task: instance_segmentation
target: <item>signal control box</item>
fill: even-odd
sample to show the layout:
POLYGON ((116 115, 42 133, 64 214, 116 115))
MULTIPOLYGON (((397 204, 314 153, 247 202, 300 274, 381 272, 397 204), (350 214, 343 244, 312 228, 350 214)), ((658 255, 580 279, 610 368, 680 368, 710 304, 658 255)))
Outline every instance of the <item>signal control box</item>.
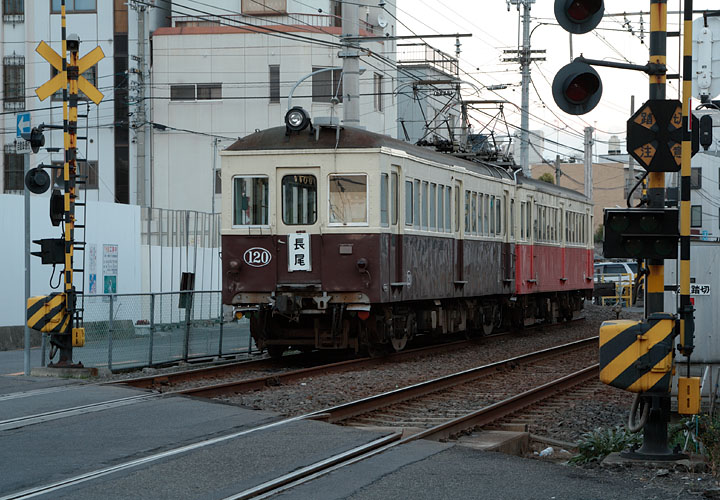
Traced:
POLYGON ((69 333, 68 328, 70 317, 67 307, 66 298, 66 294, 62 293, 53 293, 49 295, 30 297, 27 301, 27 323, 28 327, 42 332, 58 334, 69 333))
POLYGON ((700 411, 701 396, 700 391, 700 377, 679 377, 678 382, 678 413, 684 415, 691 415, 698 414, 700 411))
POLYGON ((654 313, 648 317, 647 322, 626 320, 605 321, 600 328, 600 349, 599 354, 600 378, 603 383, 632 392, 644 392, 669 393, 672 379, 673 363, 673 339, 675 335, 675 316, 667 313, 654 313))

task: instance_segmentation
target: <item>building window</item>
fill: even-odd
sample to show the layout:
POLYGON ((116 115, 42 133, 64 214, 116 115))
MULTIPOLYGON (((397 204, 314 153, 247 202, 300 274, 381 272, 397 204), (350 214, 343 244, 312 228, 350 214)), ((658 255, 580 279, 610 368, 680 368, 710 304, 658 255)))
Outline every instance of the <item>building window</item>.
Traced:
POLYGON ((269 88, 270 96, 269 94, 270 103, 280 103, 280 65, 269 65, 269 88))
POLYGON ((24 154, 4 153, 4 192, 20 191, 24 190, 24 185, 23 181, 24 173, 24 154))
POLYGON ((692 205, 691 208, 691 227, 702 227, 702 205, 692 205))
MULTIPOLYGON (((78 13, 95 12, 97 9, 96 0, 66 0, 65 5, 66 14, 73 13, 78 13)), ((51 0, 51 13, 56 14, 61 14, 61 0, 51 0)))
MULTIPOLYGON (((81 76, 82 76, 88 80, 93 86, 97 88, 97 64, 84 71, 81 76)), ((63 101, 63 90, 61 89, 54 93, 51 97, 52 101, 63 101)), ((89 100, 87 96, 80 90, 78 90, 78 98, 85 101, 89 100)), ((51 78, 54 78, 58 74, 58 70, 51 66, 51 78)))
POLYGON ((24 15, 24 0, 3 0, 3 16, 20 16, 24 15))
POLYGON ((25 57, 16 55, 4 57, 3 79, 4 81, 4 110, 25 110, 25 57))
POLYGON ((383 111, 383 75, 376 73, 374 73, 374 87, 374 95, 375 111, 383 111))
POLYGON ((691 167, 690 188, 693 189, 702 189, 702 167, 691 167))
POLYGON ((208 100, 222 100, 222 84, 218 83, 210 83, 208 84, 183 84, 171 85, 170 90, 170 101, 185 101, 208 100))
MULTIPOLYGON (((83 186, 81 183, 81 188, 88 189, 98 189, 99 185, 98 178, 98 161, 87 161, 83 159, 77 159, 77 175, 79 176, 79 180, 86 183, 83 186)), ((63 162, 53 160, 52 165, 59 168, 53 168, 51 174, 53 181, 53 187, 63 189, 64 185, 63 174, 63 162)))
POLYGON ((233 225, 250 226, 268 225, 269 221, 268 206, 269 208, 269 190, 267 177, 235 177, 233 184, 233 225))
MULTIPOLYGON (((333 97, 337 97, 338 102, 342 102, 343 98, 342 71, 339 69, 320 72, 312 77, 312 102, 330 103, 333 97)), ((315 72, 324 68, 319 67, 313 67, 311 71, 315 72)))
POLYGON ((367 224, 367 176, 363 174, 330 174, 329 179, 329 222, 332 224, 367 224))
POLYGON ((285 175, 282 180, 283 222, 287 225, 305 225, 314 224, 317 220, 317 181, 315 176, 311 175, 285 175))
POLYGON ((287 14, 287 0, 242 0, 241 5, 241 12, 244 14, 256 15, 254 14, 265 14, 269 15, 278 14, 287 14))
POLYGON ((197 84, 197 100, 222 100, 222 85, 218 83, 211 83, 209 84, 197 84))

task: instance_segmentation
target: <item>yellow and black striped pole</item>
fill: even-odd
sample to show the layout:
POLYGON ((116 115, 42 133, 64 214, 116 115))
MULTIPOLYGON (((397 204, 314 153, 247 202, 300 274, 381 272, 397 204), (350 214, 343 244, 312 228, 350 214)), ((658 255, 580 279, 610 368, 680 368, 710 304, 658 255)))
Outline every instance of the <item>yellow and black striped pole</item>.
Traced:
POLYGON ((687 377, 690 377, 690 356, 694 348, 694 331, 693 306, 690 299, 690 265, 691 179, 692 134, 691 127, 692 65, 692 20, 693 0, 685 0, 684 7, 683 72, 682 100, 683 132, 680 191, 681 195, 680 208, 680 302, 679 306, 680 324, 680 352, 687 357, 687 377))
MULTIPOLYGON (((650 63, 666 65, 667 37, 667 0, 650 0, 650 63)), ((646 279, 646 299, 645 309, 646 317, 651 314, 664 311, 664 269, 662 260, 651 260, 648 264, 649 274, 646 279)), ((665 200, 665 172, 649 172, 648 177, 648 187, 647 192, 649 208, 664 208, 665 200)), ((650 75, 649 99, 666 99, 666 73, 650 75)))
MULTIPOLYGON (((66 13, 65 0, 61 0, 62 69, 67 75, 68 84, 63 89, 63 127, 65 156, 63 170, 64 202, 64 237, 65 241, 64 288, 66 298, 67 312, 70 318, 69 333, 76 324, 76 299, 73 276, 74 226, 75 220, 74 207, 76 195, 75 181, 76 177, 77 115, 78 81, 78 69, 77 65, 79 40, 71 42, 70 59, 70 64, 67 63, 68 45, 66 26, 66 13)), ((59 349, 59 359, 57 365, 63 366, 72 364, 72 336, 66 335, 53 335, 51 342, 59 349)))

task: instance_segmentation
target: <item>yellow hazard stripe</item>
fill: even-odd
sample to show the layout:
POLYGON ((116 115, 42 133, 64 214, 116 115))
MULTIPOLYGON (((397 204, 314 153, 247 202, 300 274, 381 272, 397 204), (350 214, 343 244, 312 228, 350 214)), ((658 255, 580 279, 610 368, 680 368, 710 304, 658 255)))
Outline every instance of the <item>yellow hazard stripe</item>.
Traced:
POLYGON ((651 331, 657 335, 653 341, 647 340, 641 342, 647 342, 647 346, 642 353, 639 350, 639 340, 633 343, 618 356, 617 356, 601 370, 600 378, 604 380, 614 380, 633 364, 637 361, 640 355, 644 354, 657 344, 665 340, 667 336, 671 334, 672 330, 672 322, 663 322, 658 323, 648 330, 643 336, 647 338, 652 338, 651 331), (665 330, 660 334, 659 330, 665 330))
POLYGON ((601 348, 617 337, 619 335, 623 333, 628 329, 639 324, 639 321, 625 320, 618 320, 616 321, 607 321, 603 322, 602 327, 606 333, 600 336, 599 344, 601 348), (613 331, 609 328, 605 331, 605 327, 611 327, 617 325, 625 326, 625 328, 618 328, 613 331), (608 330, 611 333, 607 333, 608 330))
POLYGON ((642 392, 643 388, 648 389, 655 386, 661 379, 667 375, 667 371, 663 369, 672 361, 672 353, 668 353, 668 355, 658 362, 653 368, 659 371, 655 371, 651 370, 645 373, 634 383, 627 388, 628 391, 633 392, 642 392))

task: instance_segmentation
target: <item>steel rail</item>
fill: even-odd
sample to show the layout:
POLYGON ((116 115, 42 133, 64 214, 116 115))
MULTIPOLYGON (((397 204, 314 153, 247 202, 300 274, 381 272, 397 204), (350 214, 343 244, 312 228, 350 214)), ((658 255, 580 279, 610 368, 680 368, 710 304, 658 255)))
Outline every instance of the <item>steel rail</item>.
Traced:
POLYGON ((475 380, 516 364, 536 362, 543 359, 597 344, 598 340, 597 336, 503 360, 402 388, 376 395, 309 414, 306 418, 325 421, 333 423, 376 410, 383 407, 412 399, 475 380))

